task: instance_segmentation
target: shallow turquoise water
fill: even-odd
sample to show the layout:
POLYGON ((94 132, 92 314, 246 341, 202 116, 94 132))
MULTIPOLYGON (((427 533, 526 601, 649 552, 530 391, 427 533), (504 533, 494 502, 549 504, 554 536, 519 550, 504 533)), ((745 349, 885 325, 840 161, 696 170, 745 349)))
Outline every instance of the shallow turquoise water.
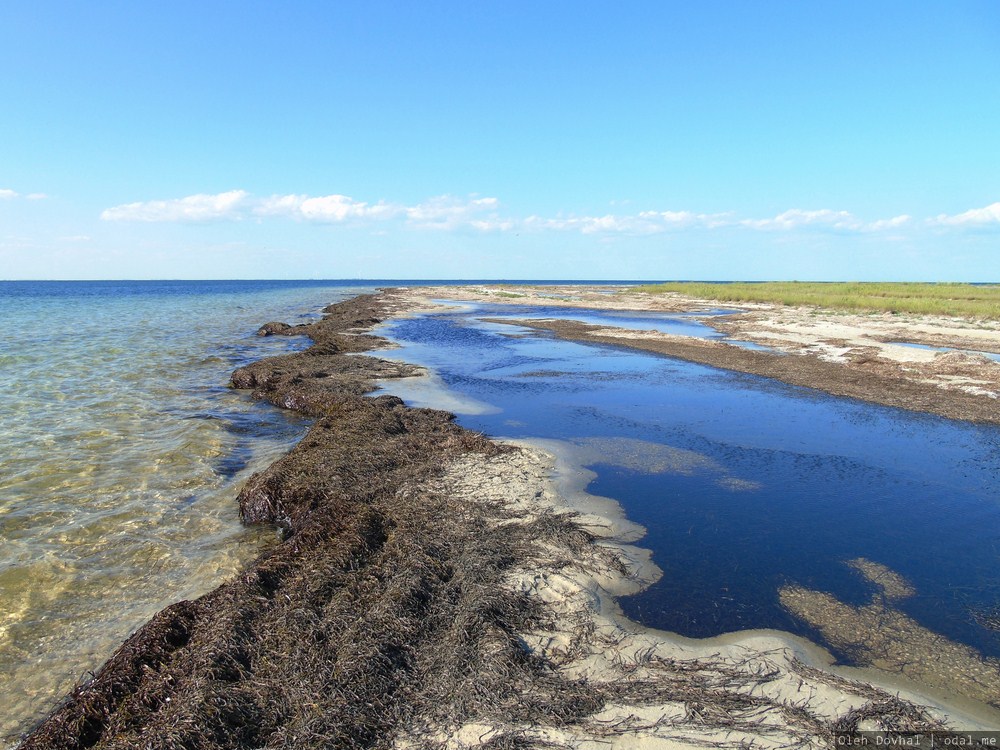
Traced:
POLYGON ((12 282, 0 284, 0 394, 0 653, 0 737, 10 737, 44 712, 86 672, 99 666, 131 631, 168 603, 202 594, 233 573, 270 539, 270 532, 241 527, 235 497, 243 479, 287 450, 304 432, 306 423, 226 387, 231 370, 248 361, 308 344, 306 339, 255 336, 258 325, 273 319, 299 322, 335 300, 360 290, 338 282, 12 282))

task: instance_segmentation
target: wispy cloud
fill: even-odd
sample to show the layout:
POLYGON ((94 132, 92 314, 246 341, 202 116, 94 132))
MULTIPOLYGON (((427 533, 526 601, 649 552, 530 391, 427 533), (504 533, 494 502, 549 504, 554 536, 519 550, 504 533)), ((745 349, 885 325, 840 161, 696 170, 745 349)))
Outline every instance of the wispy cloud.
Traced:
POLYGON ((101 219, 109 221, 167 222, 200 222, 241 219, 246 206, 248 194, 240 189, 212 195, 206 194, 198 194, 178 199, 141 202, 120 205, 104 210, 101 215, 101 219))
POLYGON ((826 209, 811 210, 801 209, 790 209, 774 217, 762 219, 745 219, 740 222, 743 226, 764 231, 786 231, 802 229, 822 229, 846 232, 873 232, 899 228, 910 222, 911 216, 905 215, 872 221, 865 221, 846 211, 826 209))
POLYGON ((578 216, 547 218, 539 216, 529 216, 524 221, 525 229, 560 231, 577 231, 583 234, 616 233, 647 234, 657 231, 649 222, 644 222, 633 216, 619 216, 609 214, 601 216, 578 216))
MULTIPOLYGON (((675 232, 725 229, 770 232, 830 232, 851 234, 892 233, 917 224, 908 213, 881 219, 863 219, 846 210, 791 208, 769 218, 738 217, 734 212, 704 213, 687 210, 648 210, 631 213, 513 217, 502 215, 500 201, 496 197, 440 195, 414 204, 360 200, 344 194, 321 195, 289 194, 257 197, 241 189, 215 194, 198 194, 181 198, 124 204, 108 208, 100 214, 105 221, 169 222, 196 222, 258 220, 281 218, 310 223, 342 225, 383 225, 379 230, 395 225, 422 230, 493 232, 573 232, 585 235, 642 236, 675 232)), ((1000 202, 952 216, 943 214, 926 220, 922 224, 949 227, 1000 225, 1000 202)), ((0 190, 0 199, 21 197, 15 190, 0 190)), ((45 196, 31 193, 28 198, 45 196)))
POLYGON ((274 195, 259 199, 240 189, 214 195, 200 194, 177 199, 130 203, 112 207, 102 212, 101 218, 109 221, 173 222, 200 222, 222 220, 239 220, 248 218, 279 217, 318 223, 374 222, 398 219, 413 227, 446 230, 467 227, 481 231, 492 231, 513 228, 513 223, 497 215, 499 203, 496 198, 472 196, 465 198, 447 195, 434 197, 413 206, 385 202, 367 203, 342 194, 315 196, 300 194, 274 195))
POLYGON ((855 233, 875 232, 897 229, 909 223, 913 217, 905 215, 865 222, 849 212, 826 209, 790 209, 776 216, 767 218, 738 218, 732 213, 698 213, 690 211, 644 211, 628 215, 577 216, 548 218, 532 215, 523 221, 526 228, 562 231, 578 231, 584 234, 619 234, 646 235, 693 229, 714 229, 738 227, 763 231, 822 230, 855 233))
POLYGON ((907 214, 904 214, 888 219, 877 220, 869 223, 865 226, 868 231, 879 231, 897 229, 912 223, 913 217, 907 214))
POLYGON ((719 213, 711 214, 699 213, 683 210, 681 211, 645 211, 638 214, 641 219, 653 222, 668 229, 680 229, 694 227, 698 227, 711 229, 731 225, 734 217, 731 213, 719 213))
POLYGON ((927 222, 933 225, 963 227, 978 227, 994 225, 1000 226, 1000 201, 981 208, 971 209, 960 214, 952 215, 941 214, 927 222))
POLYGON ((15 190, 7 188, 2 188, 0 191, 0 200, 4 200, 23 199, 33 201, 42 200, 48 198, 48 197, 45 193, 35 192, 24 195, 15 190))
POLYGON ((377 219, 388 218, 399 213, 401 208, 384 203, 369 204, 344 195, 337 194, 315 197, 291 194, 289 195, 275 195, 255 202, 251 209, 252 213, 258 216, 282 216, 303 220, 330 223, 344 222, 353 219, 377 219))
POLYGON ((564 231, 578 231, 584 234, 612 233, 638 235, 647 235, 692 228, 716 228, 734 224, 731 214, 708 214, 685 211, 643 211, 638 213, 622 215, 607 214, 600 216, 576 216, 549 218, 531 216, 524 220, 525 227, 529 229, 564 231))
POLYGON ((496 214, 500 203, 496 198, 488 197, 482 198, 474 196, 465 199, 446 195, 434 197, 414 206, 405 208, 406 221, 415 227, 438 229, 453 229, 463 226, 468 226, 485 231, 501 228, 507 223, 496 214))

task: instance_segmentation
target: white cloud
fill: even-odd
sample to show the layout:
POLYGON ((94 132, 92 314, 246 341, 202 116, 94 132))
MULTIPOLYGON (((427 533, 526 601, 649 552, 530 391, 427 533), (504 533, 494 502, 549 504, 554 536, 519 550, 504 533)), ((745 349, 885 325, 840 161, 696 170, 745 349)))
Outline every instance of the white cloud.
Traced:
POLYGON ((639 213, 639 217, 654 222, 665 230, 692 228, 696 227, 712 229, 731 225, 733 221, 732 215, 727 213, 707 214, 684 210, 680 211, 645 211, 639 213))
MULTIPOLYGON (((440 195, 412 205, 382 201, 372 203, 341 194, 320 195, 292 194, 255 197, 242 189, 212 195, 200 194, 177 199, 131 203, 108 208, 100 216, 107 221, 186 222, 281 217, 309 223, 363 225, 398 223, 414 229, 447 231, 463 229, 484 232, 530 231, 575 232, 585 235, 625 235, 638 236, 696 230, 713 230, 722 228, 785 232, 798 231, 824 231, 848 233, 887 233, 913 223, 912 217, 905 214, 889 218, 866 221, 845 210, 793 208, 769 218, 741 218, 732 213, 700 213, 688 210, 648 210, 627 214, 510 217, 500 214, 500 201, 495 197, 440 195)), ((1000 223, 1000 202, 955 216, 940 216, 927 222, 945 225, 1000 223)), ((15 190, 0 191, 0 197, 17 197, 15 190)))
POLYGON ((930 224, 946 226, 986 226, 994 224, 1000 224, 1000 202, 996 202, 985 207, 973 209, 956 215, 941 214, 934 218, 929 220, 930 224))
POLYGON ((731 224, 732 220, 728 214, 703 214, 686 211, 642 211, 637 214, 625 215, 616 215, 545 218, 537 216, 528 217, 524 222, 527 227, 539 229, 579 231, 584 234, 613 233, 644 235, 694 228, 715 228, 731 224))
POLYGON ((812 210, 790 209, 772 218, 762 219, 744 219, 741 224, 751 228, 765 230, 790 230, 804 227, 817 226, 841 229, 856 229, 860 223, 853 215, 845 211, 835 211, 828 209, 812 210))
POLYGON ((501 232, 513 230, 517 228, 517 224, 514 220, 497 218, 492 218, 488 219, 475 219, 469 221, 469 226, 472 228, 482 232, 501 232))
POLYGON ((437 229, 453 229, 466 226, 485 231, 494 231, 505 228, 512 228, 512 222, 499 218, 496 213, 500 201, 491 197, 480 198, 474 196, 463 198, 447 195, 432 197, 424 202, 404 209, 407 222, 414 227, 437 229))
POLYGON ((465 199, 447 195, 434 197, 412 206, 385 202, 369 203, 339 194, 313 197, 293 194, 272 196, 258 202, 253 211, 258 216, 284 216, 308 221, 337 223, 352 220, 382 221, 401 217, 410 225, 421 228, 450 229, 466 226, 485 231, 512 228, 513 222, 499 218, 495 213, 499 204, 496 198, 469 197, 465 199))
POLYGON ((199 222, 241 218, 247 203, 248 193, 240 189, 212 195, 199 194, 177 199, 139 202, 112 207, 102 212, 101 219, 109 221, 176 222, 199 222))
POLYGON ((271 197, 259 200, 257 204, 253 209, 253 213, 262 216, 299 216, 301 211, 301 205, 309 197, 305 195, 288 194, 290 195, 272 195, 271 197))
POLYGON ((49 198, 46 194, 38 192, 23 195, 17 191, 10 189, 0 189, 0 200, 9 200, 17 198, 22 198, 33 201, 49 198))
POLYGON ((731 227, 742 227, 759 230, 784 231, 807 229, 822 229, 852 232, 874 232, 898 228, 911 221, 911 217, 907 215, 869 222, 859 219, 847 211, 790 209, 772 218, 762 219, 738 219, 731 213, 706 214, 689 211, 643 211, 636 214, 547 218, 536 216, 528 217, 524 223, 529 228, 562 231, 578 231, 584 234, 611 233, 641 235, 693 229, 715 229, 731 227))
POLYGON ((667 226, 683 227, 690 226, 698 222, 698 216, 692 212, 684 210, 682 211, 643 211, 638 214, 639 218, 660 222, 667 226))
POLYGON ((372 205, 362 201, 358 201, 348 196, 336 194, 324 196, 312 197, 305 195, 275 195, 259 201, 253 209, 254 214, 262 216, 283 216, 310 221, 338 223, 353 219, 383 219, 398 214, 402 209, 382 202, 372 205))
POLYGON ((912 221, 912 216, 905 214, 887 219, 877 220, 868 224, 868 229, 872 231, 879 231, 891 229, 896 229, 908 224, 912 221))
POLYGON ((353 218, 368 218, 379 219, 386 218, 398 212, 398 209, 383 203, 371 205, 342 195, 331 195, 306 199, 301 205, 301 213, 306 219, 324 221, 342 221, 353 218))
POLYGON ((625 216, 605 215, 598 217, 582 217, 578 219, 571 219, 564 222, 565 228, 577 228, 584 234, 611 233, 643 233, 646 227, 633 216, 625 216))
POLYGON ((452 229, 468 227, 481 231, 497 231, 514 228, 514 221, 497 216, 497 198, 440 196, 412 206, 384 202, 370 203, 339 194, 312 196, 301 194, 273 195, 266 198, 256 198, 241 189, 215 195, 200 194, 178 199, 132 203, 113 207, 102 212, 101 218, 108 221, 195 222, 213 220, 238 220, 249 217, 282 217, 317 223, 342 223, 352 221, 368 221, 375 222, 401 218, 414 227, 436 229, 452 229))
POLYGON ((611 214, 602 216, 563 217, 551 218, 545 218, 537 216, 530 216, 525 221, 526 228, 559 231, 578 231, 583 234, 610 233, 638 233, 640 227, 634 216, 616 216, 611 214))
POLYGON ((873 232, 902 227, 910 221, 911 217, 905 214, 890 218, 867 222, 846 211, 837 211, 829 209, 806 210, 802 209, 790 209, 772 218, 762 219, 744 219, 739 224, 750 228, 767 231, 785 231, 808 228, 852 232, 873 232))

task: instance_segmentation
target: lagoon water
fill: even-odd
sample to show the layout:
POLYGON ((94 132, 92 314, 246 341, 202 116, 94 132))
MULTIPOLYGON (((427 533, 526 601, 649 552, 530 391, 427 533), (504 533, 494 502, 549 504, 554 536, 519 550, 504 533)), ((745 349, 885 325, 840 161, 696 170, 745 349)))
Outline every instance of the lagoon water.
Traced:
POLYGON ((243 363, 309 343, 303 339, 255 336, 258 326, 269 320, 303 321, 331 302, 358 292, 354 282, 0 282, 0 316, 5 328, 0 347, 0 638, 0 738, 10 738, 43 713, 86 672, 97 668, 132 631, 163 606, 213 589, 272 538, 271 532, 241 527, 235 498, 243 479, 284 452, 304 433, 306 423, 226 387, 231 371, 243 363))
MULTIPOLYGON (((619 500, 629 517, 649 530, 639 544, 650 549, 665 575, 647 591, 621 601, 625 613, 645 624, 697 638, 750 628, 776 628, 824 642, 820 632, 782 608, 778 591, 787 584, 825 592, 854 607, 870 602, 877 589, 846 563, 860 556, 901 573, 917 593, 893 604, 921 627, 970 646, 983 655, 1000 657, 1000 635, 986 615, 1000 612, 1000 430, 825 395, 821 392, 626 349, 560 341, 537 331, 480 320, 511 314, 510 307, 464 304, 460 311, 402 320, 386 327, 385 334, 403 346, 395 356, 429 366, 453 395, 453 403, 470 405, 459 418, 463 425, 495 436, 568 440, 580 461, 598 474, 588 491, 619 500)), ((616 324, 605 312, 553 310, 529 316, 567 317, 616 324)), ((826 642, 844 662, 853 656, 826 642)), ((406 396, 406 384, 385 386, 406 396)))

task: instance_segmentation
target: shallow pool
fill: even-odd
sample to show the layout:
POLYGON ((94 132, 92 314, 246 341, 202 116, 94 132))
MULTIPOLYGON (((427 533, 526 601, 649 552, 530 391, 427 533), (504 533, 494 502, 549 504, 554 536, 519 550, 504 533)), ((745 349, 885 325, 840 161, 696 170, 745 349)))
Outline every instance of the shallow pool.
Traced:
MULTIPOLYGON (((565 342, 526 328, 478 320, 497 315, 489 307, 467 307, 457 312, 418 317, 393 323, 384 332, 403 346, 396 356, 431 367, 452 393, 480 407, 459 416, 463 425, 495 436, 570 440, 582 462, 598 473, 589 491, 618 499, 629 517, 649 529, 643 541, 665 573, 659 583, 621 603, 626 613, 643 623, 689 636, 708 636, 745 628, 778 628, 823 641, 820 632, 782 607, 778 592, 786 584, 828 593, 847 604, 859 606, 877 599, 878 589, 847 562, 862 557, 903 574, 917 592, 891 604, 922 627, 970 646, 983 655, 1000 656, 1000 636, 987 616, 1000 602, 1000 430, 833 397, 817 391, 622 348, 565 342)), ((547 314, 533 307, 510 316, 543 317, 547 314)), ((826 642, 844 661, 852 654, 826 642)))

